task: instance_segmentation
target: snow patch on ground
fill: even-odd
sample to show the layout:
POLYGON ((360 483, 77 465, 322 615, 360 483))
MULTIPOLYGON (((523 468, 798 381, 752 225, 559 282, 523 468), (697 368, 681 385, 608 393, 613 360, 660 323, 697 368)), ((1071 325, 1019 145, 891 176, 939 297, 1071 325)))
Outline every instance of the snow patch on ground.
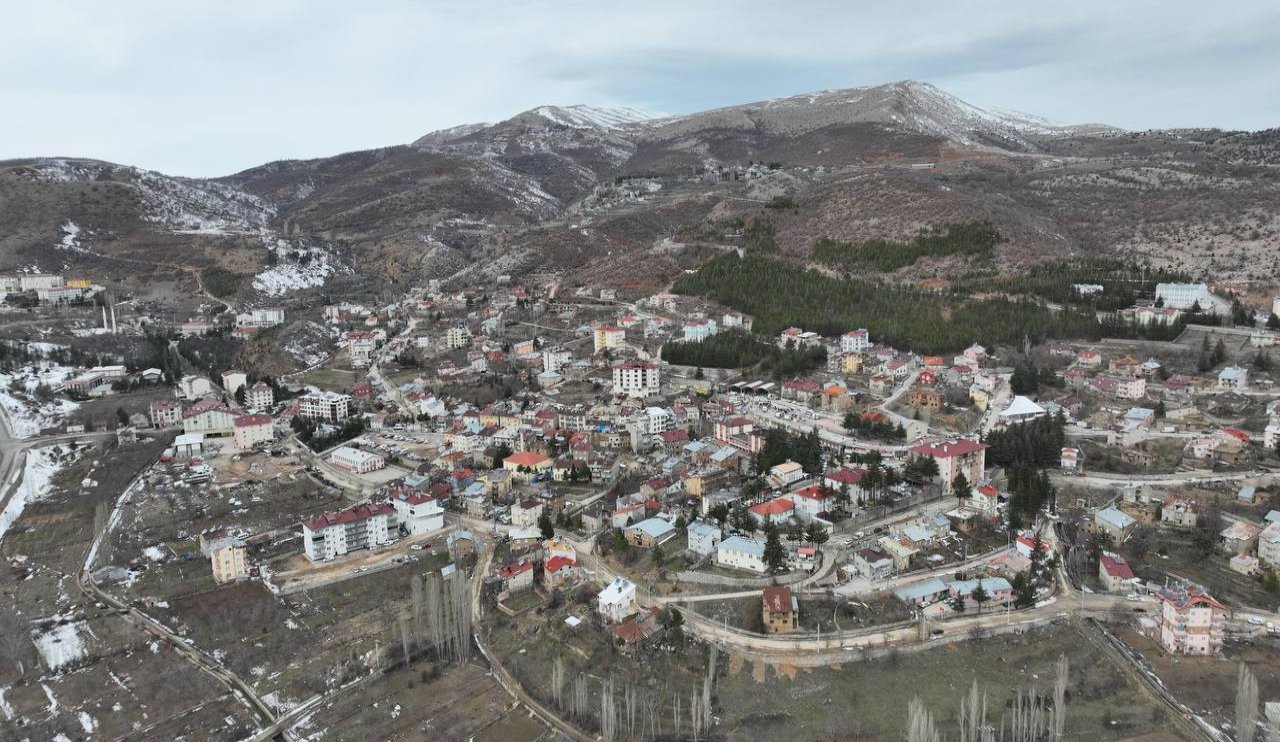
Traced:
POLYGON ((5 698, 5 694, 8 689, 5 687, 0 687, 0 712, 3 712, 7 720, 12 720, 15 715, 15 711, 5 698))
POLYGON ((145 548, 143 552, 144 556, 151 561, 159 562, 165 559, 166 555, 164 551, 161 547, 152 545, 145 548))
POLYGON ((58 427, 65 417, 78 407, 77 403, 61 398, 50 396, 53 388, 75 375, 75 369, 49 362, 30 364, 8 373, 0 373, 0 403, 8 417, 12 434, 19 438, 35 437, 45 428, 58 427), (43 387, 51 391, 37 394, 43 387))
POLYGON ((80 244, 79 239, 81 233, 81 229, 74 221, 68 220, 60 226, 64 234, 60 242, 57 247, 64 250, 92 254, 92 252, 80 244))
POLYGON ((268 246, 277 257, 277 263, 254 277, 253 288, 271 297, 278 297, 293 291, 322 286, 332 276, 349 271, 331 251, 322 247, 309 246, 300 248, 289 244, 283 240, 277 240, 275 246, 268 246))
POLYGON ((58 712, 60 705, 52 689, 47 684, 41 683, 43 690, 49 702, 48 711, 49 715, 52 716, 58 712))
POLYGON ((87 651, 79 627, 81 622, 72 622, 58 625, 43 633, 34 636, 32 640, 47 668, 51 671, 57 670, 82 658, 87 651))
POLYGON ((97 729, 97 723, 91 715, 84 711, 80 711, 78 716, 82 729, 85 734, 91 734, 97 729))
POLYGON ((20 518, 28 503, 39 500, 48 495, 51 489, 53 478, 61 467, 73 460, 76 455, 64 446, 50 446, 27 451, 24 469, 22 471, 22 483, 13 494, 9 502, 0 514, 0 541, 11 526, 20 518))

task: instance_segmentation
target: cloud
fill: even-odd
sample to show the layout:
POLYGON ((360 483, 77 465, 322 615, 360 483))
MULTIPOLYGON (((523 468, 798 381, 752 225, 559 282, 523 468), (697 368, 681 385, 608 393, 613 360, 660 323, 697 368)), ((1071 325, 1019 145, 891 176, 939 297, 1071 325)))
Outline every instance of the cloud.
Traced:
POLYGON ((1205 125, 1252 129, 1280 125, 1280 44, 1280 7, 1265 2, 1194 3, 1181 0, 1086 1, 1033 8, 1002 2, 706 2, 659 0, 630 5, 581 2, 467 3, 390 0, 358 4, 333 0, 239 0, 196 6, 149 0, 122 4, 44 1, 6 9, 7 40, 0 50, 0 157, 51 155, 91 156, 190 175, 221 175, 274 159, 311 157, 404 142, 432 130, 468 122, 497 120, 543 103, 624 104, 673 114, 826 88, 868 85, 901 79, 925 80, 980 105, 1015 108, 1064 122, 1097 121, 1135 128, 1205 125))

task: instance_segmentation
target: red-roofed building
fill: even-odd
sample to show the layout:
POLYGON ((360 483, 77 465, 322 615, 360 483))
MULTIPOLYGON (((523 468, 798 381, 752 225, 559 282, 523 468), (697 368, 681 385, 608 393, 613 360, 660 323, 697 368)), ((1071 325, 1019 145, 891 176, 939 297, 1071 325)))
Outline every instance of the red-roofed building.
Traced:
POLYGON ((821 485, 811 485, 785 495, 793 503, 795 515, 807 523, 822 514, 830 511, 834 505, 834 499, 831 492, 821 485))
POLYGON ((1171 653, 1206 655, 1220 653, 1224 637, 1227 609, 1197 586, 1182 583, 1164 588, 1156 594, 1161 602, 1161 611, 1155 628, 1156 636, 1164 648, 1171 653))
POLYGON ((335 513, 327 513, 303 522, 302 531, 305 554, 310 561, 327 561, 355 550, 373 547, 393 541, 395 532, 395 510, 391 505, 383 503, 361 505, 335 513))
POLYGON ((781 523, 789 520, 794 513, 795 507, 792 502, 784 497, 780 497, 752 506, 748 511, 762 526, 766 523, 781 523))
POLYGON ((762 600, 762 616, 766 633, 789 633, 795 630, 798 622, 798 602, 788 586, 770 586, 763 589, 762 600))
POLYGON ((1124 558, 1115 553, 1103 551, 1099 559, 1099 578, 1108 592, 1126 592, 1133 586, 1134 574, 1124 558))
POLYGON ((524 559, 504 565, 498 571, 498 577, 502 580, 504 590, 510 593, 521 592, 532 588, 534 575, 533 562, 524 559))
POLYGON ((268 444, 274 440, 274 423, 271 417, 265 414, 248 414, 235 417, 233 438, 237 449, 241 451, 248 451, 261 444, 268 444))
POLYGON ((568 557, 557 555, 549 558, 543 562, 543 581, 545 587, 561 587, 572 583, 576 578, 576 562, 568 557))
POLYGON ((963 474, 970 484, 981 482, 984 478, 986 444, 971 439, 958 439, 915 446, 910 450, 913 457, 932 457, 938 465, 939 477, 946 492, 950 493, 953 481, 958 474, 963 474))

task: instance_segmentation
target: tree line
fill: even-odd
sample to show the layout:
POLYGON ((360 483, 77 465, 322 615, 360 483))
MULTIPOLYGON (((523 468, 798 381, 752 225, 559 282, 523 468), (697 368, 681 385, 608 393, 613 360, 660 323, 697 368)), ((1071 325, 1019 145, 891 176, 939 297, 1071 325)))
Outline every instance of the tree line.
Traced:
POLYGON ((1037 343, 1056 338, 1100 338, 1099 326, 1095 313, 1070 309, 1055 313, 1037 302, 1001 298, 980 300, 945 296, 856 278, 837 278, 757 254, 740 257, 731 253, 716 258, 678 280, 673 289, 681 294, 702 296, 754 316, 754 329, 769 336, 793 325, 829 336, 838 335, 851 328, 864 327, 883 342, 899 348, 925 353, 956 351, 977 340, 987 345, 1037 343))
POLYGON ((816 242, 812 253, 815 260, 849 271, 871 269, 882 272, 890 272, 912 265, 922 258, 958 255, 982 258, 990 258, 994 247, 1004 239, 991 224, 986 222, 951 223, 942 228, 925 228, 915 237, 907 242, 878 238, 855 244, 823 237, 816 242))

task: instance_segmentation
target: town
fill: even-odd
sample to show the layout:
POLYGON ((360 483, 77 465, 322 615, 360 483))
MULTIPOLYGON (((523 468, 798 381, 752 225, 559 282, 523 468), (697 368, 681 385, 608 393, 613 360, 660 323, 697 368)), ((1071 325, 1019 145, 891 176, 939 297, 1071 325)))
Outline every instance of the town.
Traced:
MULTIPOLYGON (((642 737, 707 738, 750 704, 752 679, 716 680, 727 664, 782 675, 859 664, 878 672, 998 638, 1012 647, 1046 646, 1073 674, 1109 657, 1130 707, 1106 706, 1110 726, 1138 729, 1138 716, 1161 715, 1193 738, 1218 739, 1235 720, 1236 669, 1220 657, 1254 658, 1280 644, 1280 393, 1271 376, 1280 302, 1248 310, 1205 284, 1162 283, 1119 314, 1135 326, 1171 329, 1134 338, 1071 339, 984 348, 979 337, 947 354, 919 354, 881 342, 873 326, 827 336, 795 326, 764 337, 748 314, 698 297, 497 278, 485 284, 428 283, 378 301, 250 307, 206 302, 191 313, 160 312, 79 279, 21 274, 0 277, 11 311, 0 356, 4 426, 3 556, 22 581, 8 655, 59 680, 8 685, 0 698, 9 726, 30 738, 54 738, 31 708, 54 704, 74 672, 103 673, 107 697, 79 711, 86 734, 127 734, 131 724, 106 701, 142 695, 137 678, 167 652, 191 662, 232 694, 181 719, 235 739, 306 738, 313 730, 373 723, 351 693, 392 672, 406 685, 385 718, 421 715, 421 725, 446 724, 407 691, 442 674, 461 699, 481 657, 496 686, 483 692, 500 735, 525 738, 530 724, 571 739, 642 737), (300 370, 272 374, 237 347, 286 347, 301 312, 318 340, 300 370), (91 662, 127 622, 151 637, 128 653, 133 682, 91 662), (57 492, 102 495, 81 524, 59 525, 57 492), (68 539, 72 527, 87 539, 87 551, 40 567, 31 555, 68 539), (513 700, 531 715, 497 712, 513 700)), ((1280 705, 1269 702, 1255 723, 1280 725, 1280 705)), ((1074 285, 1085 297, 1103 286, 1074 285)))

